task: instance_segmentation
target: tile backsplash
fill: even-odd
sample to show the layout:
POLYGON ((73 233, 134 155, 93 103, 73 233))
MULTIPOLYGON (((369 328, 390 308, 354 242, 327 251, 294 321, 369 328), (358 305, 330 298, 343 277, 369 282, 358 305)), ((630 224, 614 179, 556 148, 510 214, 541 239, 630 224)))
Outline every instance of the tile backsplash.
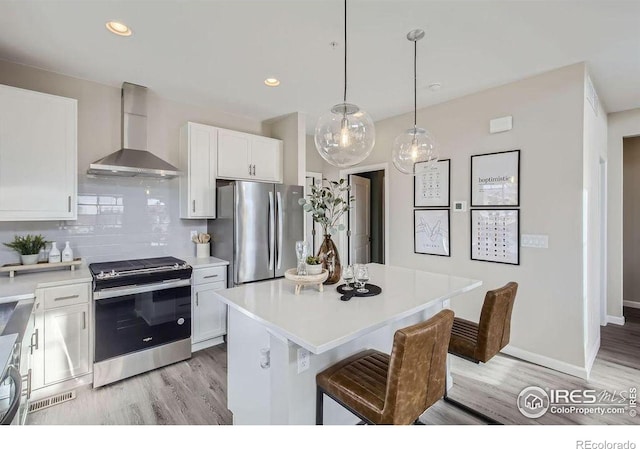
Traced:
MULTIPOLYGON (((179 215, 179 194, 178 179, 158 180, 151 178, 118 178, 94 177, 82 174, 78 180, 78 219, 73 221, 0 222, 0 242, 10 242, 16 234, 41 234, 49 241, 56 241, 61 252, 65 242, 69 241, 75 257, 82 257, 86 263, 114 260, 172 255, 178 257, 191 256, 195 254, 194 244, 190 241, 190 231, 206 232, 206 220, 180 220, 179 215)), ((19 262, 19 254, 2 245, 0 249, 0 264, 19 262)))

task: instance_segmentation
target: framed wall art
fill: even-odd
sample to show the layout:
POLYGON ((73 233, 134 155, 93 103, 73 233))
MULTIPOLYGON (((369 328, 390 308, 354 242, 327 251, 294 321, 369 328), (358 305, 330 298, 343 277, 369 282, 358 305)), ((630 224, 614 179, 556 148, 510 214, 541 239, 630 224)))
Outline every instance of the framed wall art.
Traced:
POLYGON ((429 165, 426 162, 416 163, 416 174, 414 178, 414 207, 450 207, 450 159, 442 159, 433 164, 429 165))
POLYGON ((520 231, 518 209, 473 209, 471 213, 471 259, 474 260, 508 264, 519 265, 520 231))
POLYGON ((471 156, 471 207, 518 207, 520 203, 520 149, 508 151, 471 156))
POLYGON ((425 210, 414 210, 414 252, 418 254, 424 254, 450 257, 450 209, 427 209, 425 210))

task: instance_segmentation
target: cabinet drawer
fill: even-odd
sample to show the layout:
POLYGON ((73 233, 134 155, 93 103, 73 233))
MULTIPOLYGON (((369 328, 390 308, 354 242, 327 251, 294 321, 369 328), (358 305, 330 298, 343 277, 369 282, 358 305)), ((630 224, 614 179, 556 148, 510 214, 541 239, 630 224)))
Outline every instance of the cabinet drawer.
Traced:
POLYGON ((226 281, 227 266, 221 266, 219 267, 214 267, 195 269, 193 272, 194 281, 194 285, 222 281, 226 281))
POLYGON ((85 303, 89 301, 89 291, 88 284, 74 284, 64 286, 47 288, 43 289, 44 303, 45 309, 49 309, 66 306, 85 303))

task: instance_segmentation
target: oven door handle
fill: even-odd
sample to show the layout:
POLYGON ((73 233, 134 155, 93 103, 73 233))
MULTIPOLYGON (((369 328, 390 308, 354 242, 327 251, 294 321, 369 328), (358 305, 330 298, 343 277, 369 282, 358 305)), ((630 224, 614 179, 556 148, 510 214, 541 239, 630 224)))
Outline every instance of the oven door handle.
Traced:
POLYGON ((20 405, 20 401, 22 393, 22 377, 20 373, 16 367, 12 365, 9 365, 7 371, 7 379, 9 377, 13 380, 15 387, 15 394, 7 411, 0 421, 0 425, 10 425, 14 418, 18 410, 20 405))
POLYGON ((93 298, 96 300, 119 297, 162 290, 191 285, 191 279, 185 279, 175 280, 176 279, 162 282, 137 286, 117 287, 93 292, 93 298))

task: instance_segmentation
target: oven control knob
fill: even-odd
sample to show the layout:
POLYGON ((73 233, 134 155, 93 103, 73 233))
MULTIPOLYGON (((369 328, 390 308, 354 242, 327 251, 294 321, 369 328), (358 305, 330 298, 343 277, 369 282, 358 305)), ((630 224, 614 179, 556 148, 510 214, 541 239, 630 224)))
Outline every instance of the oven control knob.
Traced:
POLYGON ((117 272, 116 274, 115 270, 110 270, 112 271, 108 274, 111 276, 115 276, 113 277, 117 276, 117 272))
POLYGON ((180 268, 178 264, 179 263, 175 263, 173 267, 174 270, 176 270, 180 268))
POLYGON ((105 276, 105 275, 104 271, 100 271, 100 273, 96 276, 99 278, 104 278, 105 276))
POLYGON ((181 317, 181 318, 178 319, 177 322, 178 325, 183 325, 185 321, 185 319, 181 317))

